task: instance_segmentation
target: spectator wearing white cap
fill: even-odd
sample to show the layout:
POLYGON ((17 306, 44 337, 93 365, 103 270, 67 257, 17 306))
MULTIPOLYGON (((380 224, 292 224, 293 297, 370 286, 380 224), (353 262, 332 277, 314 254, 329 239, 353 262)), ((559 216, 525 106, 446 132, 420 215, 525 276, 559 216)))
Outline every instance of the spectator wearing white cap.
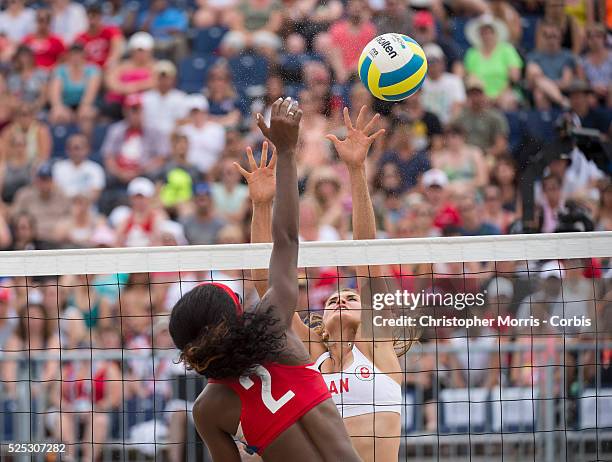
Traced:
POLYGON ((154 197, 156 193, 154 183, 149 179, 142 177, 138 177, 130 181, 127 190, 130 199, 131 211, 129 215, 123 220, 118 229, 117 236, 117 246, 136 247, 151 245, 160 225, 165 218, 165 213, 155 206, 154 197))
POLYGON ((429 43, 423 47, 428 63, 428 77, 425 81, 421 90, 422 96, 422 102, 425 109, 435 114, 445 126, 450 120, 458 116, 466 100, 465 88, 461 79, 456 75, 446 71, 446 58, 442 49, 436 43, 429 43))
POLYGON ((434 226, 441 230, 449 226, 458 226, 461 222, 459 214, 455 206, 449 201, 448 178, 442 170, 436 169, 430 169, 423 174, 421 178, 421 183, 423 194, 427 204, 431 207, 434 212, 434 226))
POLYGON ((107 116, 117 120, 121 118, 121 107, 127 95, 145 92, 155 86, 155 60, 153 56, 154 40, 148 32, 138 32, 131 36, 128 42, 129 57, 117 64, 111 65, 105 72, 105 84, 107 89, 104 112, 107 116))
POLYGON ((189 122, 181 128, 181 132, 187 136, 189 143, 188 161, 197 167, 201 173, 206 174, 216 163, 220 157, 225 147, 225 131, 222 125, 210 119, 209 114, 209 104, 207 99, 202 95, 196 94, 187 96, 186 106, 189 113, 188 118, 189 122))
POLYGON ((163 60, 156 63, 154 67, 155 75, 155 87, 145 92, 142 97, 144 124, 147 126, 154 126, 166 136, 170 135, 174 129, 178 121, 187 116, 186 99, 187 95, 182 91, 175 88, 176 82, 177 69, 171 61, 163 60))

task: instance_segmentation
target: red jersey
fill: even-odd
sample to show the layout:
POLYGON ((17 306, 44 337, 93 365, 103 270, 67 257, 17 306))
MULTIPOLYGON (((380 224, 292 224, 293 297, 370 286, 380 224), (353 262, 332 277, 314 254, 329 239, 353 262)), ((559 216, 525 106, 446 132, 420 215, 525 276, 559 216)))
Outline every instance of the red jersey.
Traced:
POLYGON ((77 36, 75 43, 83 45, 87 62, 88 61, 102 67, 104 66, 109 55, 111 47, 111 43, 114 38, 121 35, 121 32, 118 28, 110 26, 105 26, 97 34, 91 34, 87 31, 77 36))
POLYGON ((321 373, 314 368, 314 364, 306 365, 292 366, 275 363, 269 363, 264 366, 258 366, 254 375, 237 379, 209 380, 210 383, 218 383, 228 386, 239 396, 242 405, 240 421, 243 433, 249 449, 261 455, 269 444, 310 410, 331 397, 321 373))
POLYGON ((66 50, 65 46, 61 38, 52 34, 44 38, 38 37, 31 33, 24 38, 23 43, 29 47, 33 52, 36 66, 46 69, 52 69, 58 61, 60 57, 66 50))

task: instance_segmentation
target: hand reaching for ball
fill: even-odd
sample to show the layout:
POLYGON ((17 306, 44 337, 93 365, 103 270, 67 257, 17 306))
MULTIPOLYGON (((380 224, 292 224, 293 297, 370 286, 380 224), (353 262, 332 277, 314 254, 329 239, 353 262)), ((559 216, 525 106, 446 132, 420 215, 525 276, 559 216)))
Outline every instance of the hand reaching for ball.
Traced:
POLYGON ((272 104, 271 113, 270 128, 266 125, 261 114, 257 114, 257 124, 263 135, 271 141, 277 149, 280 155, 286 155, 286 153, 293 152, 297 144, 299 133, 299 126, 302 116, 302 111, 298 107, 298 102, 289 97, 284 99, 280 98, 272 104))
POLYGON ((366 123, 365 116, 367 108, 363 106, 360 111, 356 120, 355 126, 353 126, 349 115, 349 110, 345 107, 343 112, 347 135, 345 139, 341 141, 335 135, 331 134, 326 135, 327 140, 332 141, 340 158, 349 168, 362 166, 365 162, 369 148, 376 139, 385 133, 385 129, 380 129, 374 132, 376 123, 380 117, 379 113, 375 115, 366 123))

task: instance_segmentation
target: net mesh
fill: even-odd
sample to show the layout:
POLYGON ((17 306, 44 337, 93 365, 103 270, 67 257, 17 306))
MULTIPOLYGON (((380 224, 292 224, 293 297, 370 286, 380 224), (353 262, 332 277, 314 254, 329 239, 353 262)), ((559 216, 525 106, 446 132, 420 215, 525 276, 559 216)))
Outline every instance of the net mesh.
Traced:
MULTIPOLYGON (((340 289, 358 287, 355 266, 382 265, 382 276, 398 288, 387 295, 373 292, 369 301, 362 300, 363 310, 371 310, 368 322, 392 326, 395 344, 400 354, 401 373, 391 376, 402 383, 401 425, 384 423, 384 413, 371 413, 371 431, 351 436, 372 451, 369 460, 384 460, 381 451, 389 441, 399 447, 399 460, 546 460, 612 460, 612 270, 612 233, 490 237, 304 244, 300 250, 299 315, 314 326, 313 314, 321 314, 327 298, 340 289)), ((95 251, 16 252, 0 257, 0 351, 0 438, 3 460, 209 460, 206 448, 195 431, 191 413, 193 402, 205 385, 204 379, 176 362, 178 354, 168 333, 168 315, 176 300, 203 280, 227 283, 251 307, 258 299, 250 269, 266 267, 271 245, 252 245, 95 251)), ((360 404, 374 408, 386 406, 376 399, 380 371, 356 360, 350 377, 373 382, 373 397, 360 404)), ((327 385, 342 405, 348 382, 343 376, 327 385)), ((244 460, 258 460, 246 454, 239 443, 244 460)))

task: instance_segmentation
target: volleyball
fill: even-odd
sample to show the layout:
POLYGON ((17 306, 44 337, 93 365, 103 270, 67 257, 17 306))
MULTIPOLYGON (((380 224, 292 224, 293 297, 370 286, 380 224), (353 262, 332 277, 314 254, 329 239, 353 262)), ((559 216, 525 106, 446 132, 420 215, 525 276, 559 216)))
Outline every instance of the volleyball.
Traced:
POLYGON ((386 33, 375 38, 367 44, 361 54, 358 65, 359 78, 371 94, 379 99, 389 101, 399 101, 409 97, 419 90, 425 78, 427 71, 427 62, 424 51, 416 41, 408 36, 396 33, 386 33))

